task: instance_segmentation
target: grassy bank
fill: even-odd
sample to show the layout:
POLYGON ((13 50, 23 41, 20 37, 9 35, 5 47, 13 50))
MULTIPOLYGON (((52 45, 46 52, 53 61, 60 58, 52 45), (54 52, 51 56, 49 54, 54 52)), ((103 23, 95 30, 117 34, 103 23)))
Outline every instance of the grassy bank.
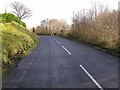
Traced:
POLYGON ((16 22, 12 21, 13 22, 6 23, 2 23, 0 26, 0 30, 2 30, 2 63, 3 73, 3 77, 7 75, 5 74, 8 74, 10 70, 7 70, 9 69, 11 69, 9 68, 17 63, 31 51, 31 49, 37 45, 39 41, 39 37, 35 34, 31 32, 21 25, 16 22), (8 69, 6 69, 7 67, 8 69))

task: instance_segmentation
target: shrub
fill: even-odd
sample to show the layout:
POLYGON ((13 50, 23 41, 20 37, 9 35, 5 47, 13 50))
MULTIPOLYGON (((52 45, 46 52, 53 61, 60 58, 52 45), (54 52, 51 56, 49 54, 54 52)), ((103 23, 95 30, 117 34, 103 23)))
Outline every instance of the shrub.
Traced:
POLYGON ((3 13, 5 14, 0 14, 0 20, 1 18, 0 23, 5 23, 14 21, 20 24, 25 27, 26 27, 26 24, 22 21, 16 16, 10 13, 3 13))

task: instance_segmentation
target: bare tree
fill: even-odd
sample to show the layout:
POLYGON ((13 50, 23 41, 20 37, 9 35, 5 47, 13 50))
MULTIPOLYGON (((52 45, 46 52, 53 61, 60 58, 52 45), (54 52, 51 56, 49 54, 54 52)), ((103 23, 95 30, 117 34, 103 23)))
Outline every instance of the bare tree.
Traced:
POLYGON ((15 10, 11 12, 15 13, 20 19, 24 19, 29 17, 33 14, 31 14, 31 10, 28 8, 23 4, 19 2, 14 2, 9 5, 15 10))

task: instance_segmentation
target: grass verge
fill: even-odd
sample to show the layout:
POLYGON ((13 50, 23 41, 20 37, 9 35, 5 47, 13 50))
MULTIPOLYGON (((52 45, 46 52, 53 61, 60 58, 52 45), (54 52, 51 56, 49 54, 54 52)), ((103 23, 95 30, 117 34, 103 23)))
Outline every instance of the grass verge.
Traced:
POLYGON ((106 48, 102 47, 99 45, 90 43, 83 41, 82 41, 78 39, 72 38, 65 36, 57 36, 63 38, 73 41, 74 41, 78 43, 83 44, 96 49, 104 52, 115 56, 120 57, 119 51, 120 49, 119 48, 113 49, 106 48))
POLYGON ((39 42, 39 37, 35 34, 31 32, 21 25, 13 21, 13 22, 6 23, 2 23, 0 26, 0 30, 2 31, 2 49, 1 47, 2 53, 2 74, 3 78, 7 76, 11 71, 11 69, 15 67, 18 62, 23 58, 30 53, 30 52, 39 42))

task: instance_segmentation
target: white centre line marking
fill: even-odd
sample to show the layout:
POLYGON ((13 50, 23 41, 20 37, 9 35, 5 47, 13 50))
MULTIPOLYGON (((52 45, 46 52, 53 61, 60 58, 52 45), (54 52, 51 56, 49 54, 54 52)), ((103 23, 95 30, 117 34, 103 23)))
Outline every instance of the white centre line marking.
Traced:
POLYGON ((86 69, 81 65, 79 65, 83 70, 89 77, 95 84, 100 90, 104 90, 101 86, 92 76, 93 75, 90 75, 86 69))
POLYGON ((65 50, 66 51, 67 51, 70 56, 72 54, 63 46, 62 46, 65 50))
POLYGON ((59 44, 61 43, 59 41, 55 41, 59 44))

